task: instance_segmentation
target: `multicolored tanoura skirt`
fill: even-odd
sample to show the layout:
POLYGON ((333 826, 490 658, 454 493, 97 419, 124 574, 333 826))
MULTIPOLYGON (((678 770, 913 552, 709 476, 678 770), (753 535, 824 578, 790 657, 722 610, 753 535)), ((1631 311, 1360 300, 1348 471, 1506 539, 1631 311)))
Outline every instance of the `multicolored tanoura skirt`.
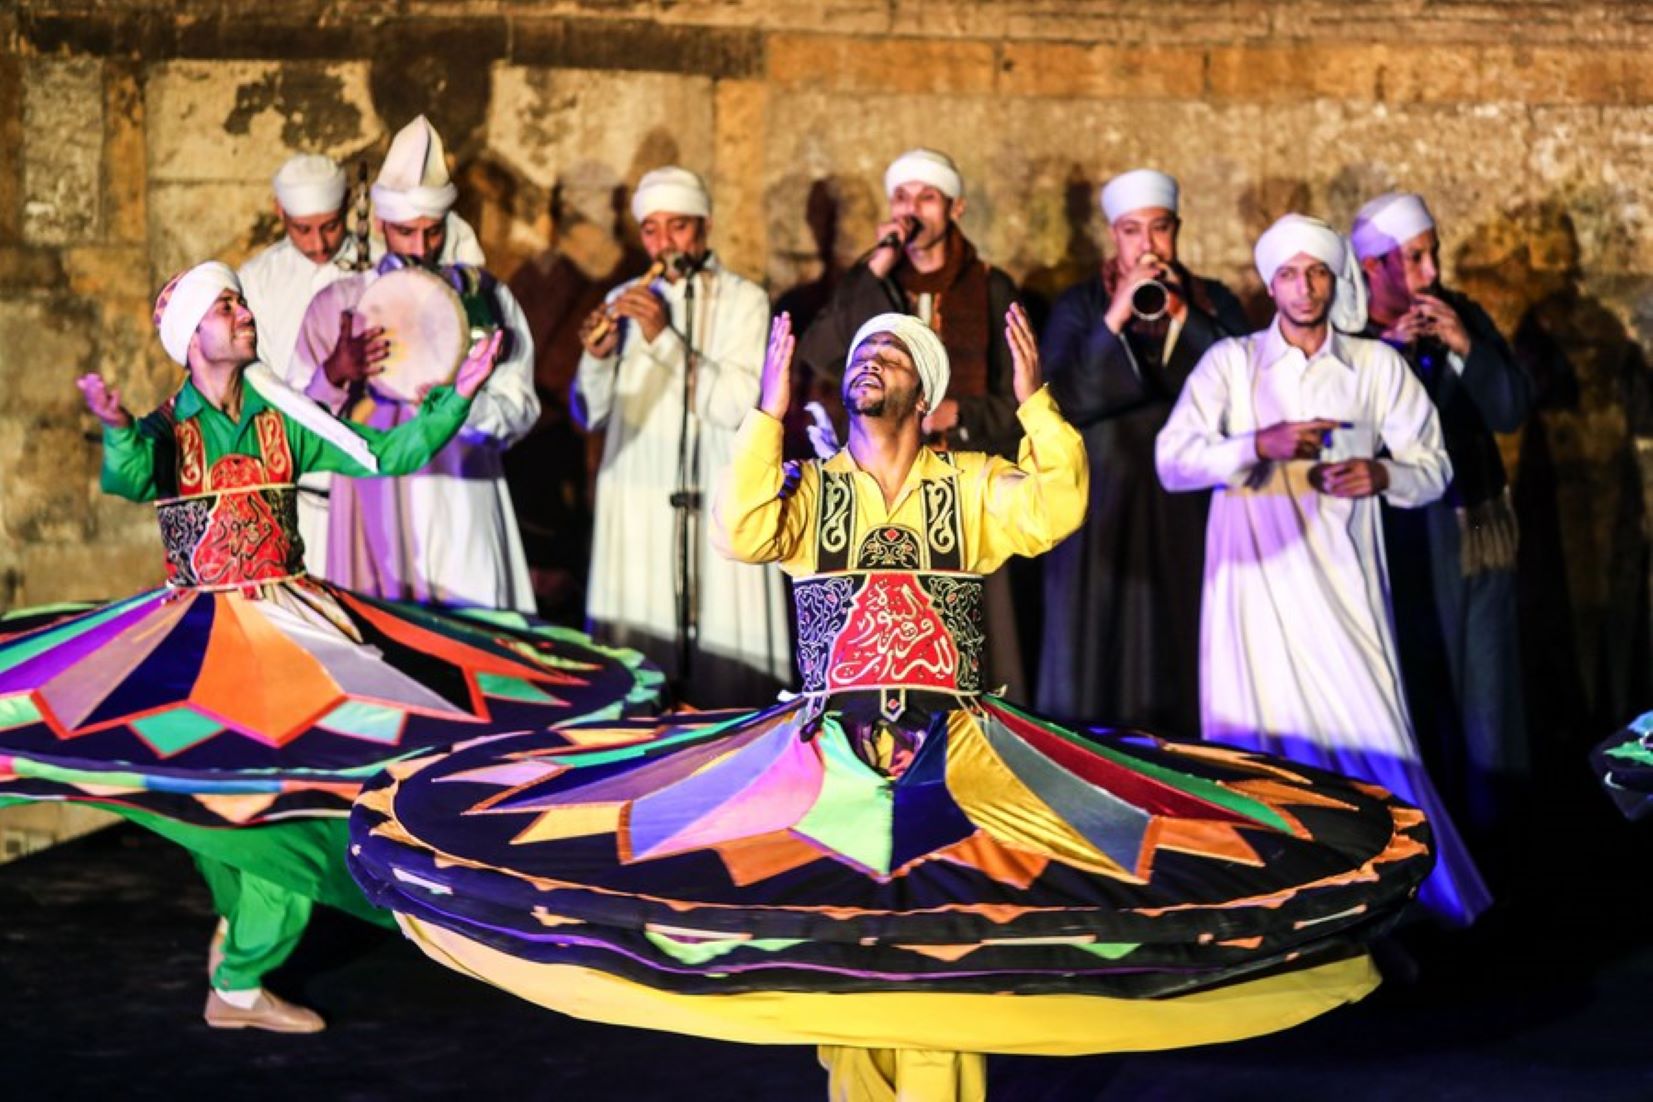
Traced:
POLYGON ((938 710, 898 777, 868 765, 849 720, 810 695, 761 711, 587 725, 563 732, 573 747, 513 735, 397 763, 365 789, 351 817, 351 869, 372 901, 398 912, 405 930, 432 957, 545 1005, 586 1018, 744 1041, 1059 1054, 1191 1045, 1277 1030, 1365 994, 1377 981, 1361 948, 1410 898, 1431 865, 1431 836, 1422 815, 1379 788, 1265 756, 1131 733, 1077 734, 983 695, 938 710))
POLYGON ((1592 752, 1591 761, 1605 788, 1620 810, 1628 819, 1639 819, 1653 812, 1653 711, 1639 716, 1602 743, 1592 752))
POLYGON ((446 613, 365 597, 303 576, 237 588, 163 588, 105 606, 49 609, 0 621, 0 797, 83 800, 141 810, 204 826, 244 825, 300 816, 345 814, 363 781, 390 763, 478 736, 538 730, 577 720, 624 716, 656 704, 661 678, 634 652, 602 648, 583 635, 505 612, 446 613))

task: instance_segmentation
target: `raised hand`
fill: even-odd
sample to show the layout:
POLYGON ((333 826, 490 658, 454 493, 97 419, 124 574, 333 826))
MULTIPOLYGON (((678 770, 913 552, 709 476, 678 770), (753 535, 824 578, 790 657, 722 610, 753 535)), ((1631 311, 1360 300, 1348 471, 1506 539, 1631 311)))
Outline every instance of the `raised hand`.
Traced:
POLYGON ((1318 457, 1329 431, 1343 426, 1343 422, 1327 419, 1313 419, 1299 422, 1280 422, 1258 431, 1254 438, 1254 446, 1257 456, 1262 459, 1280 461, 1294 459, 1312 459, 1318 457))
POLYGON ((356 334, 354 313, 347 309, 340 312, 339 336, 334 348, 322 365, 324 373, 331 384, 339 389, 346 389, 384 371, 383 362, 390 354, 390 342, 383 337, 384 329, 374 325, 356 334))
POLYGON ((114 428, 130 427, 134 419, 120 404, 118 391, 108 387, 100 375, 94 373, 81 376, 76 383, 82 394, 90 411, 104 424, 114 428))
POLYGON ((1037 341, 1024 309, 1019 303, 1012 303, 1005 317, 1005 335, 1012 355, 1014 392, 1018 403, 1026 402, 1043 386, 1037 341))
POLYGON ((454 387, 461 397, 468 399, 473 398, 491 375, 496 365, 504 337, 504 330, 496 329, 473 346, 460 368, 456 377, 454 387))
POLYGON ((791 366, 796 340, 792 330, 790 314, 783 312, 773 320, 769 341, 761 376, 759 409, 776 420, 783 420, 789 407, 791 395, 791 366))
POLYGON ((1457 312, 1445 300, 1426 292, 1420 292, 1415 295, 1411 313, 1421 317, 1428 333, 1438 339, 1451 351, 1462 357, 1467 357, 1470 351, 1471 342, 1469 334, 1457 312))

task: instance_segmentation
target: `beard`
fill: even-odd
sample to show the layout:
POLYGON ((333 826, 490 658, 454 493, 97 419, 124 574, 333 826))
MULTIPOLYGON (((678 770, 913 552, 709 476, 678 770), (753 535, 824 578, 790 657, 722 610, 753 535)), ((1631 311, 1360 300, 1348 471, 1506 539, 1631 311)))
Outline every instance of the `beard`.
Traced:
POLYGON ((1292 324, 1305 329, 1312 329, 1326 322, 1329 317, 1332 301, 1329 297, 1325 302, 1316 305, 1308 304, 1301 304, 1292 309, 1282 309, 1281 311, 1292 324))

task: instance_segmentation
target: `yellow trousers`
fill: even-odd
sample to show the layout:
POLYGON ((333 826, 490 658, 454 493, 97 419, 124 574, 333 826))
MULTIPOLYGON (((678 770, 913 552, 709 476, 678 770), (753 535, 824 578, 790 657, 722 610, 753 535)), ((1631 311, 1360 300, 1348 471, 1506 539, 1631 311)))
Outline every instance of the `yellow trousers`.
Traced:
POLYGON ((984 1054, 911 1048, 885 1049, 821 1045, 817 1049, 820 1062, 829 1073, 829 1102, 984 1102, 986 1095, 986 1067, 984 1054))

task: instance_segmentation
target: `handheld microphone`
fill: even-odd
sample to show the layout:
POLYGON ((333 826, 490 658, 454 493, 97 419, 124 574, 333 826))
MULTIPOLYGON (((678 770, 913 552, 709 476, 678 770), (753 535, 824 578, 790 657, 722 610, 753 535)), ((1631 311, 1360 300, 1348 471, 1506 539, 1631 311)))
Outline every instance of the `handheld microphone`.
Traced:
POLYGON ((902 219, 902 231, 892 231, 884 236, 878 243, 878 248, 893 248, 898 249, 904 247, 916 234, 918 223, 916 219, 910 217, 902 219))

